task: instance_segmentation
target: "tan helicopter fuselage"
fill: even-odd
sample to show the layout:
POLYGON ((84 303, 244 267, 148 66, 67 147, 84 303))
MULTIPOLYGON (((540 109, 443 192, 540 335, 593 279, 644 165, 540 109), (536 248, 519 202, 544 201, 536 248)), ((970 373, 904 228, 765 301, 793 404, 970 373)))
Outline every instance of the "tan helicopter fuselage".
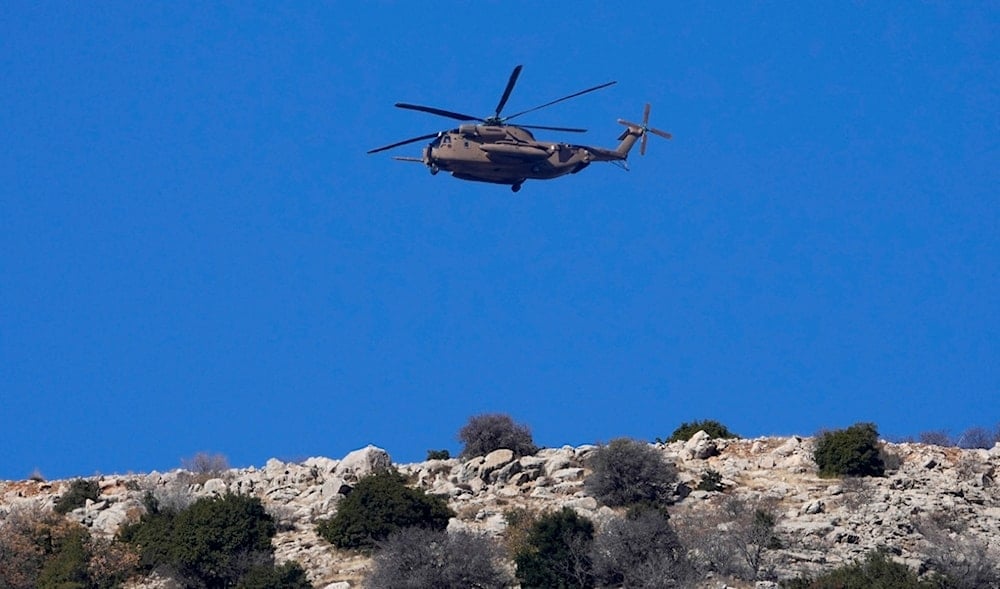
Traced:
POLYGON ((617 149, 611 149, 537 140, 528 129, 509 125, 465 124, 456 129, 440 133, 424 150, 422 161, 435 173, 440 170, 448 171, 455 177, 461 179, 511 185, 517 187, 527 179, 550 179, 581 171, 594 161, 608 161, 625 160, 632 146, 642 133, 640 129, 629 129, 617 149))

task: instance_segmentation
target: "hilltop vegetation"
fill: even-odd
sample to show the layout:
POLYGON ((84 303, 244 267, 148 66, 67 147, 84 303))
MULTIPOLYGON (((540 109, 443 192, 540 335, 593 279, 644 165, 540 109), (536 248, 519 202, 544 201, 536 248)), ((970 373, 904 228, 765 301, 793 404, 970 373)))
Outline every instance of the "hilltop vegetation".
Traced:
POLYGON ((265 468, 233 471, 222 456, 205 455, 185 462, 188 469, 153 477, 98 477, 53 484, 37 481, 4 485, 0 508, 0 589, 145 587, 150 575, 174 579, 185 587, 304 588, 342 582, 342 587, 589 587, 696 587, 709 576, 742 587, 768 580, 792 589, 862 586, 909 587, 995 587, 1000 581, 1000 523, 984 514, 1000 508, 1000 494, 992 481, 1000 462, 1000 450, 970 450, 918 443, 888 444, 880 440, 875 424, 861 423, 806 438, 741 440, 718 422, 698 421, 713 433, 684 424, 675 431, 676 441, 653 444, 627 438, 581 448, 537 449, 528 428, 503 414, 472 417, 458 437, 465 444, 460 461, 440 454, 422 465, 393 465, 385 452, 370 446, 338 461, 314 458, 300 464, 270 461, 265 468))

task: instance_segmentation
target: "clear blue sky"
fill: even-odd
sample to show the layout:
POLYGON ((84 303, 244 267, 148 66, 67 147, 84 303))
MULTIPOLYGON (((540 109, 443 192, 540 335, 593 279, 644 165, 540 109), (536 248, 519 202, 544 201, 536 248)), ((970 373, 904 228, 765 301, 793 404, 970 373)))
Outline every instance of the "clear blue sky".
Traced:
POLYGON ((24 478, 36 468, 49 478, 174 468, 198 451, 223 453, 233 465, 261 465, 269 458, 339 457, 369 443, 386 448, 397 462, 422 460, 428 449, 460 449, 455 432, 475 413, 503 411, 533 428, 536 443, 549 446, 669 435, 682 421, 715 418, 744 436, 802 434, 873 420, 887 437, 1000 422, 1000 138, 998 3, 737 3, 684 5, 591 3, 140 3, 13 2, 0 17, 0 479, 24 478), (419 155, 422 143, 371 156, 365 150, 453 126, 453 121, 392 107, 398 100, 488 116, 516 63, 525 67, 505 112, 516 112, 612 79, 618 85, 518 119, 527 124, 587 127, 585 136, 538 132, 539 137, 615 146, 619 118, 639 119, 645 102, 653 103, 651 124, 675 133, 671 142, 652 136, 646 157, 633 153, 631 173, 603 163, 566 179, 527 183, 517 196, 504 186, 463 182, 390 157, 419 155))

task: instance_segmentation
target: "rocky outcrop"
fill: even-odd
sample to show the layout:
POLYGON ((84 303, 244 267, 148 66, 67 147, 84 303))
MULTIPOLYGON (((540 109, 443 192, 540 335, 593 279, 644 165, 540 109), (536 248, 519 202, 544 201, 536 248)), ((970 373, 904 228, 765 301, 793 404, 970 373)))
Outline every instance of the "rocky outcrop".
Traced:
MULTIPOLYGON (((1000 465, 1000 444, 991 450, 965 450, 919 444, 885 444, 890 469, 884 478, 850 479, 819 479, 812 457, 813 440, 802 437, 713 440, 701 432, 689 441, 654 446, 677 468, 683 491, 670 511, 679 528, 685 525, 715 526, 721 503, 735 496, 753 502, 766 501, 779 516, 776 529, 782 548, 770 551, 769 564, 781 579, 814 573, 860 557, 876 547, 887 547, 891 553, 917 570, 926 570, 943 542, 972 543, 994 558, 1000 555, 1000 489, 995 482, 1000 465), (694 491, 708 470, 721 474, 723 491, 694 491)), ((150 491, 163 503, 181 506, 197 498, 233 492, 258 496, 280 525, 274 541, 277 561, 299 561, 317 587, 343 589, 360 587, 369 561, 365 556, 336 550, 316 535, 314 523, 335 513, 338 502, 362 476, 393 466, 426 491, 446 497, 456 514, 449 529, 471 529, 499 537, 506 532, 505 512, 515 508, 546 510, 569 506, 600 524, 617 514, 588 495, 583 485, 594 446, 541 449, 535 455, 518 457, 507 449, 463 461, 455 459, 393 465, 386 451, 369 445, 338 460, 320 457, 293 464, 271 459, 261 468, 234 469, 208 478, 181 470, 141 475, 95 477, 100 487, 100 498, 68 514, 91 529, 92 533, 111 537, 123 523, 136 520, 143 511, 143 496, 150 491)), ((19 507, 51 507, 70 481, 0 482, 0 517, 19 507)), ((145 582, 142 587, 165 587, 163 579, 145 582)), ((709 532, 725 533, 725 522, 709 532)))

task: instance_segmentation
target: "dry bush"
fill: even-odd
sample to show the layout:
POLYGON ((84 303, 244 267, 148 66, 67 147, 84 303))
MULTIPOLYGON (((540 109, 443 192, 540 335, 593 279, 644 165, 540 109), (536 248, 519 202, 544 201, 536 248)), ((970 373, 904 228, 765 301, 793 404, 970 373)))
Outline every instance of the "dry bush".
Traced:
POLYGON ((966 449, 990 449, 994 444, 994 434, 985 428, 979 427, 971 427, 966 430, 958 437, 957 444, 960 447, 966 449))
POLYGON ((38 587, 107 587, 118 586, 136 571, 137 555, 121 543, 110 540, 92 538, 86 528, 38 505, 14 508, 0 523, 0 589, 34 589, 38 587))
POLYGON ((54 513, 35 505, 16 507, 0 521, 0 587, 12 589, 32 589, 37 586, 37 580, 46 556, 44 549, 37 541, 37 533, 40 528, 57 525, 60 520, 54 513))
POLYGON ((1000 586, 1000 555, 990 549, 986 543, 968 534, 963 534, 964 528, 958 523, 961 519, 945 512, 937 512, 924 517, 914 522, 917 531, 923 536, 926 543, 926 552, 931 570, 947 577, 947 588, 952 589, 976 589, 1000 586))
POLYGON ((873 485, 869 484, 868 479, 861 477, 844 477, 840 483, 842 490, 840 502, 851 511, 855 511, 862 507, 871 503, 875 500, 875 489, 873 485))
POLYGON ((502 562, 499 549, 490 538, 466 531, 450 532, 411 527, 398 530, 378 545, 374 558, 372 571, 365 585, 368 589, 465 589, 469 588, 500 589, 512 586, 513 582, 509 572, 502 562))
POLYGON ((515 423, 509 415, 503 414, 482 414, 471 417, 465 426, 461 428, 458 434, 458 438, 464 445, 461 455, 462 460, 485 455, 497 449, 511 449, 517 456, 532 455, 539 449, 533 442, 531 431, 527 426, 515 423))
POLYGON ((222 454, 212 454, 205 452, 198 452, 193 457, 181 459, 181 468, 188 471, 194 475, 193 482, 197 484, 203 484, 209 480, 216 478, 221 478, 230 468, 227 457, 222 454))
POLYGON ((656 509, 641 509, 624 518, 614 518, 603 526, 594 538, 592 557, 594 573, 601 586, 643 589, 668 589, 689 586, 694 579, 694 571, 687 559, 685 550, 671 526, 666 513, 656 509))
POLYGON ((527 546, 527 541, 530 530, 541 514, 537 509, 530 507, 517 507, 505 511, 503 515, 506 523, 506 527, 503 537, 503 545, 507 554, 511 558, 525 550, 527 546))
POLYGON ((949 433, 945 430, 934 430, 918 433, 918 439, 919 443, 944 447, 954 446, 955 445, 949 433))
POLYGON ((686 547, 694 566, 703 574, 710 572, 736 577, 749 581, 769 579, 773 577, 773 567, 771 550, 780 548, 780 541, 774 532, 780 517, 773 501, 765 499, 752 500, 730 496, 717 505, 714 511, 693 517, 679 518, 675 527, 682 542, 686 547))
POLYGON ((90 557, 88 568, 91 578, 97 580, 112 581, 111 585, 102 584, 101 586, 120 586, 120 582, 135 574, 138 569, 140 557, 137 551, 131 546, 114 540, 92 537, 90 543, 90 557))
POLYGON ((669 503, 677 480, 676 468, 666 461, 661 453, 647 443, 626 438, 618 438, 596 450, 588 460, 593 472, 585 481, 585 487, 588 493, 605 505, 613 507, 640 504, 658 505, 669 503))

